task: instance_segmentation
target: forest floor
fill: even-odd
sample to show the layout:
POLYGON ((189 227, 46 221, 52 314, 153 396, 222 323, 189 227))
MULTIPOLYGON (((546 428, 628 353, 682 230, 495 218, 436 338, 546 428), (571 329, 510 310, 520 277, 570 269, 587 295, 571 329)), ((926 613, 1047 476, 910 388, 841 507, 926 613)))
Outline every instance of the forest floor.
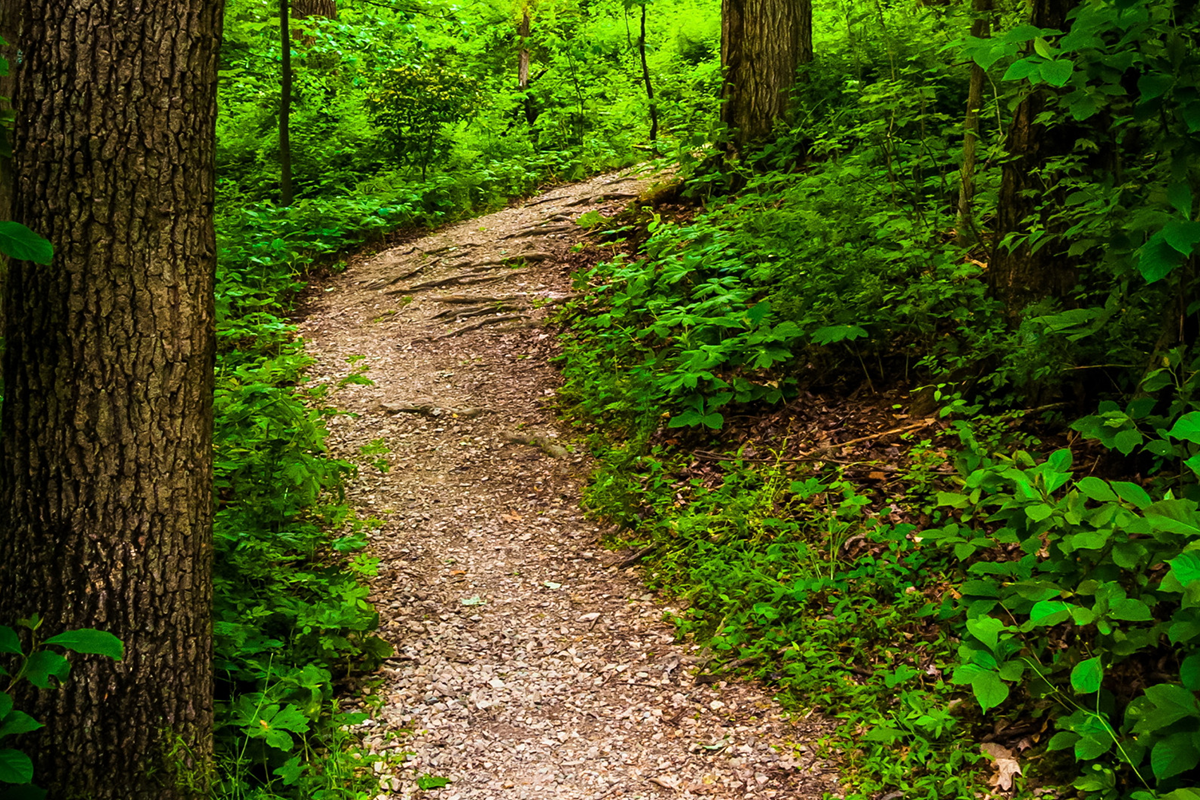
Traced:
POLYGON ((837 790, 836 771, 817 757, 814 741, 832 725, 825 718, 789 718, 762 687, 704 676, 705 652, 677 640, 664 616, 679 610, 675 602, 647 593, 636 568, 602 546, 600 526, 584 518, 579 502, 591 464, 554 417, 556 336, 542 325, 571 290, 570 249, 585 233, 573 220, 593 209, 610 215, 649 187, 648 181, 623 173, 557 189, 495 214, 453 226, 402 247, 353 260, 345 272, 316 285, 301 310, 300 329, 315 360, 312 380, 331 384, 333 404, 348 413, 330 419, 332 450, 361 467, 349 493, 359 512, 384 520, 371 537, 369 554, 381 561, 372 592, 381 614, 381 634, 396 646, 374 690, 378 708, 364 730, 370 749, 393 754, 393 767, 380 773, 381 799, 412 798, 445 777, 450 783, 432 795, 443 799, 594 800, 617 798, 815 798, 837 790), (344 381, 354 373, 366 374, 372 385, 344 381))

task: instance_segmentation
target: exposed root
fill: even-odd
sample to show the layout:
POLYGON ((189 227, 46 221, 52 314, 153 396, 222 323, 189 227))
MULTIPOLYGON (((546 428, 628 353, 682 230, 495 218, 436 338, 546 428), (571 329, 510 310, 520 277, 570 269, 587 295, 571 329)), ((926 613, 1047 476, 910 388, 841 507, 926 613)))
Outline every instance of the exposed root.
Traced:
POLYGON ((517 313, 515 314, 503 314, 487 318, 455 330, 441 336, 432 338, 428 341, 435 342, 442 341, 451 338, 473 331, 478 330, 490 325, 521 320, 529 320, 530 316, 523 314, 517 313))
POLYGON ((518 299, 516 295, 496 296, 483 296, 462 294, 460 295, 445 295, 440 297, 432 298, 434 302, 449 304, 468 304, 491 303, 504 303, 518 299))
POLYGON ((500 432, 500 438, 513 443, 539 447, 548 455, 554 458, 563 458, 569 456, 569 451, 554 439, 545 435, 528 433, 500 432))
POLYGON ((438 319, 452 317, 456 320, 461 320, 486 314, 515 311, 519 310, 516 305, 504 303, 486 303, 473 308, 448 308, 434 315, 430 319, 438 319))
POLYGON ((376 410, 387 414, 414 413, 435 417, 446 416, 473 417, 484 413, 484 409, 473 407, 456 408, 450 407, 441 407, 427 402, 417 403, 403 402, 381 403, 377 405, 376 410))
POLYGON ((547 235, 559 233, 565 233, 576 229, 575 225, 553 225, 555 226, 536 227, 510 233, 498 238, 501 240, 507 240, 547 235))
POLYGON ((381 289, 415 277, 416 277, 438 262, 431 262, 430 264, 422 265, 394 277, 387 279, 380 279, 365 285, 366 289, 381 289))

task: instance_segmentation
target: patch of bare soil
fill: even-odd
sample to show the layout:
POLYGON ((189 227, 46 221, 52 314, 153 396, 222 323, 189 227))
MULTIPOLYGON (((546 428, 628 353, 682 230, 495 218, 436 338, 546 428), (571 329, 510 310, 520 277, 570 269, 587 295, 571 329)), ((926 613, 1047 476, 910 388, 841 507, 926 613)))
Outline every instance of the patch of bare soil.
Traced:
POLYGON ((600 547, 600 530, 580 513, 580 494, 591 464, 558 428, 550 406, 560 379, 549 360, 557 351, 554 337, 540 327, 553 306, 571 293, 567 252, 583 235, 573 219, 594 208, 611 214, 649 186, 634 176, 617 174, 574 185, 353 264, 307 303, 300 329, 314 358, 313 379, 335 385, 365 364, 374 386, 348 384, 332 393, 333 402, 351 413, 331 420, 331 448, 362 467, 351 494, 360 511, 385 519, 370 548, 382 563, 373 587, 385 635, 398 651, 383 669, 382 711, 365 726, 365 742, 375 750, 410 754, 402 767, 380 773, 381 800, 415 797, 421 776, 447 777, 452 782, 435 795, 446 800, 599 800, 603 798, 814 798, 837 789, 835 771, 815 758, 811 743, 830 723, 820 719, 787 719, 763 688, 739 682, 700 683, 693 677, 701 656, 694 646, 677 643, 663 615, 678 609, 646 592, 633 569, 600 547))

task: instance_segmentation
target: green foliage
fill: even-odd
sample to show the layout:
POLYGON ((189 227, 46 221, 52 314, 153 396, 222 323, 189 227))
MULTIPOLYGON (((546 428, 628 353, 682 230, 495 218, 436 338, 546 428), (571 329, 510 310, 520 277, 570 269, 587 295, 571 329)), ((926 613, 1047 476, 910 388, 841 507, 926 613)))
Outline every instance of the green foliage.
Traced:
MULTIPOLYGON (((0 740, 33 732, 45 726, 26 713, 14 707, 13 690, 23 681, 41 690, 55 689, 68 679, 71 664, 63 655, 49 648, 53 646, 76 653, 98 655, 120 662, 124 656, 123 643, 110 633, 92 629, 80 629, 64 632, 42 640, 38 636, 43 620, 35 617, 18 621, 18 628, 26 630, 27 644, 22 643, 22 635, 9 626, 0 626, 0 678, 5 679, 4 689, 0 691, 0 740)), ((45 791, 34 784, 34 770, 31 758, 19 748, 0 746, 0 795, 13 800, 38 800, 45 797, 45 791)))
POLYGON ((393 67, 382 76, 378 88, 367 98, 373 121, 392 148, 398 162, 418 165, 424 181, 429 167, 446 160, 449 156, 451 141, 445 134, 446 127, 470 117, 480 98, 476 83, 469 75, 449 70, 435 63, 393 67))

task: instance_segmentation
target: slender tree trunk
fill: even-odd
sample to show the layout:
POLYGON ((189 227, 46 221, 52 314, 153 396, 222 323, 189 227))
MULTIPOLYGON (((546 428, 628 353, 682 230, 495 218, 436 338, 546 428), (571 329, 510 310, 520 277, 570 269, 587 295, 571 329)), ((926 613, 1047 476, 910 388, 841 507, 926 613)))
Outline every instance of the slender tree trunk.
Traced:
MULTIPOLYGON (((1050 130, 1036 121, 1044 108, 1047 88, 1039 88, 1029 93, 1018 105, 1008 135, 1008 158, 1003 167, 997 214, 996 242, 988 270, 989 288, 993 296, 1002 301, 1012 324, 1018 324, 1022 311, 1031 303, 1045 297, 1064 297, 1074 285, 1075 275, 1070 263, 1050 246, 1035 250, 1023 242, 1011 251, 999 243, 1010 233, 1023 234, 1029 227, 1028 219, 1044 199, 1045 189, 1037 176, 1037 171, 1048 159, 1069 153, 1074 145, 1074 134, 1068 123, 1061 122, 1050 130)), ((1076 0, 1034 0, 1031 24, 1044 28, 1066 29, 1068 12, 1076 5, 1076 0)))
POLYGON ((292 0, 291 13, 294 18, 301 19, 316 17, 328 19, 336 19, 338 15, 336 0, 292 0))
POLYGON ((638 46, 643 75, 643 79, 649 104, 649 111, 651 119, 651 127, 649 137, 652 143, 657 142, 659 123, 659 116, 646 54, 647 22, 647 2, 641 3, 641 25, 638 46))
MULTIPOLYGON (((768 138, 776 122, 785 117, 790 105, 790 92, 795 83, 797 66, 803 61, 801 35, 801 4, 793 0, 722 0, 722 64, 725 70, 722 92, 722 121, 732 130, 735 148, 768 138)), ((808 49, 811 60, 811 17, 808 49)))
POLYGON ((280 35, 282 72, 278 135, 279 139, 281 185, 280 202, 285 208, 293 203, 292 171, 292 158, 290 138, 290 121, 292 97, 292 83, 291 40, 289 12, 289 0, 279 0, 280 35))
MULTIPOLYGON (((985 71, 977 64, 972 63, 966 114, 964 125, 963 161, 960 173, 960 188, 957 212, 956 241, 961 245, 967 245, 978 240, 977 227, 972 207, 975 185, 975 174, 985 71)), ((973 0, 973 10, 975 14, 970 33, 972 37, 989 38, 991 25, 990 15, 993 8, 993 0, 973 0)))
POLYGON ((536 123, 538 115, 533 99, 529 92, 531 85, 530 72, 531 54, 528 45, 528 40, 531 34, 531 8, 527 2, 522 9, 522 18, 518 28, 519 47, 518 60, 518 89, 522 94, 522 103, 524 116, 528 125, 532 126, 536 123))
POLYGON ((41 614, 46 635, 84 626, 107 630, 125 641, 126 661, 80 657, 63 689, 24 698, 48 727, 21 740, 35 756, 38 780, 55 800, 196 800, 206 797, 212 759, 212 424, 215 243, 213 230, 215 99, 222 3, 217 0, 4 0, 20 12, 22 60, 16 70, 13 217, 50 239, 57 251, 50 267, 13 261, 2 301, 8 322, 3 362, 4 398, 0 428, 0 621, 41 614))

